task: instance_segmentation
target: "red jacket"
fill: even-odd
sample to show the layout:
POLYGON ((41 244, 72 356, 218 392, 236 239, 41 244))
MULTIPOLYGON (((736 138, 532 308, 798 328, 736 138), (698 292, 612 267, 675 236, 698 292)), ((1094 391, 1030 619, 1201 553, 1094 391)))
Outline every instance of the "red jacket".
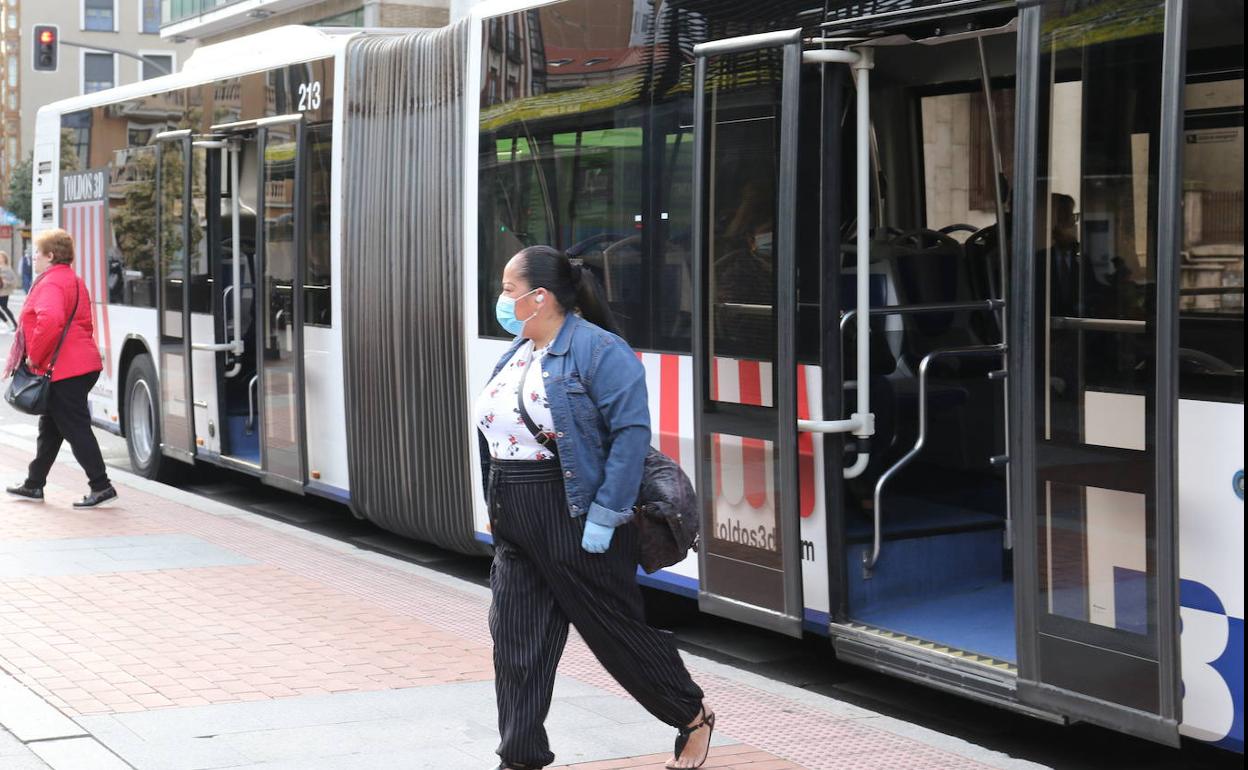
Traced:
POLYGON ((67 321, 70 325, 53 372, 53 382, 102 370, 101 354, 94 340, 91 299, 84 283, 68 265, 52 265, 33 285, 23 305, 20 321, 26 344, 26 355, 35 374, 42 374, 47 368, 67 321), (77 309, 72 320, 68 317, 73 311, 75 290, 78 297, 77 309))

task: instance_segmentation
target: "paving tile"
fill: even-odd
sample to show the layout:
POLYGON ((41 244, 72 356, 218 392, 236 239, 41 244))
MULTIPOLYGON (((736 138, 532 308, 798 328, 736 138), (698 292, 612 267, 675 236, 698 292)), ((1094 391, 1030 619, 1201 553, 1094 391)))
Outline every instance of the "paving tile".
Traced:
POLYGON ((0 672, 0 725, 16 738, 25 742, 84 735, 83 728, 40 697, 23 686, 11 677, 0 672))
POLYGON ((24 744, 2 727, 0 727, 0 768, 7 770, 48 770, 48 766, 24 744))
POLYGON ((124 762, 93 738, 73 738, 38 742, 31 745, 32 751, 54 770, 131 770, 130 766, 124 762))
POLYGON ((0 580, 71 575, 253 564, 252 560, 226 549, 191 536, 158 534, 114 537, 45 539, 4 542, 0 540, 0 580))

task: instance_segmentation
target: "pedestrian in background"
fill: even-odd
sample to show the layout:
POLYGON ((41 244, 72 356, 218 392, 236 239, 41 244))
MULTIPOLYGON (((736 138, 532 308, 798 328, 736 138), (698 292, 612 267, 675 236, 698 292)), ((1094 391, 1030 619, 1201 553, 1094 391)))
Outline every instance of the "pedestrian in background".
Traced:
POLYGON ((90 490, 83 499, 74 503, 74 508, 92 508, 115 498, 117 494, 108 477, 100 449, 92 428, 87 396, 97 381, 102 367, 101 357, 93 336, 92 305, 86 285, 71 268, 75 254, 73 237, 61 228, 40 232, 35 239, 35 268, 38 275, 22 308, 20 326, 29 367, 34 374, 45 373, 64 330, 64 340, 52 376, 49 411, 39 419, 36 457, 29 466, 27 479, 21 485, 8 487, 7 493, 21 498, 42 501, 47 477, 64 440, 69 442, 75 458, 87 474, 90 490))
POLYGON ((17 329, 17 321, 12 312, 8 307, 10 296, 14 290, 18 287, 19 279, 11 266, 8 253, 0 250, 0 318, 8 322, 15 333, 17 329))
POLYGON ((27 249, 22 258, 21 263, 21 276, 23 292, 29 293, 33 280, 33 260, 29 249, 27 249))
POLYGON ((521 250, 505 266, 495 314, 501 326, 516 338, 475 403, 484 479, 495 549, 491 573, 490 629, 493 640, 502 769, 542 768, 555 760, 543 725, 551 703, 556 672, 571 622, 608 672, 650 713, 678 730, 671 768, 700 768, 706 758, 716 716, 703 705, 703 692, 691 679, 670 635, 648 626, 636 577, 638 544, 636 528, 629 525, 650 441, 650 420, 644 369, 632 349, 619 336, 601 288, 594 275, 553 247, 533 246, 521 250))

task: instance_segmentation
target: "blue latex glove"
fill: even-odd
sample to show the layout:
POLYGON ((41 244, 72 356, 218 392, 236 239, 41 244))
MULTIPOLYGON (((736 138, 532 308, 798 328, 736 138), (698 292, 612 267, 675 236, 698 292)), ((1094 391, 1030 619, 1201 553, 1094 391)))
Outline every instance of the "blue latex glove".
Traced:
POLYGON ((585 527, 581 545, 584 550, 591 553, 605 553, 608 549, 614 532, 614 528, 587 521, 585 527))

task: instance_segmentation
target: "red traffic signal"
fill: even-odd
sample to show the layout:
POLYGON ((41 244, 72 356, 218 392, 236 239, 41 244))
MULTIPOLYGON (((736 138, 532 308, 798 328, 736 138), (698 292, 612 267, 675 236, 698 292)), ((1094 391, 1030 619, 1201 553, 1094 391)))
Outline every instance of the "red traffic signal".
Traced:
POLYGON ((33 66, 34 71, 53 72, 58 68, 58 56, 59 31, 56 25, 37 25, 34 27, 33 66))

